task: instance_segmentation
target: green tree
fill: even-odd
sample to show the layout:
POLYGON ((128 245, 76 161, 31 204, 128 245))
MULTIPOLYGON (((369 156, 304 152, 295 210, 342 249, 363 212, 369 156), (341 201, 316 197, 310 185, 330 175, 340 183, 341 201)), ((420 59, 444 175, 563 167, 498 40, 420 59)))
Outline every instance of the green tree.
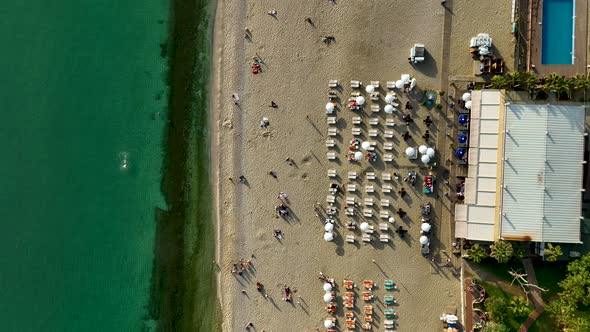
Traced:
POLYGON ((585 75, 577 74, 572 78, 574 81, 574 86, 573 88, 576 93, 581 92, 583 92, 590 88, 590 81, 585 75))
POLYGON ((559 257, 563 255, 563 253, 560 246, 558 245, 554 246, 550 243, 548 243, 546 248, 544 250, 544 254, 547 261, 551 262, 555 262, 559 257))
POLYGON ((567 93, 568 88, 565 77, 559 75, 555 73, 552 73, 545 78, 545 84, 544 88, 546 93, 552 92, 556 93, 557 98, 559 99, 563 93, 567 93))
POLYGON ((514 244, 513 245, 513 258, 518 261, 522 260, 525 256, 527 253, 525 246, 521 243, 516 243, 514 244))
POLYGON ((506 317, 507 308, 507 304, 505 299, 501 297, 495 296, 490 296, 484 300, 484 304, 486 311, 490 314, 493 321, 497 323, 503 323, 506 317))
POLYGON ((511 243, 509 242, 503 241, 501 240, 490 246, 491 250, 490 256, 494 258, 500 263, 505 263, 509 261, 513 254, 513 248, 511 243))
POLYGON ((506 78, 507 77, 505 77, 501 75, 494 75, 491 79, 490 87, 493 89, 497 89, 504 90, 510 89, 510 84, 506 78))
POLYGON ((514 297, 509 301, 509 305, 508 306, 510 311, 517 317, 521 317, 526 316, 528 315, 530 311, 529 306, 527 301, 524 297, 518 296, 519 297, 514 297))
POLYGON ((487 255, 484 248, 481 248, 479 244, 474 244, 471 248, 467 250, 467 258, 471 260, 476 263, 480 263, 487 255))
POLYGON ((490 322, 486 324, 486 326, 480 331, 483 332, 510 332, 510 330, 506 325, 498 323, 490 322))

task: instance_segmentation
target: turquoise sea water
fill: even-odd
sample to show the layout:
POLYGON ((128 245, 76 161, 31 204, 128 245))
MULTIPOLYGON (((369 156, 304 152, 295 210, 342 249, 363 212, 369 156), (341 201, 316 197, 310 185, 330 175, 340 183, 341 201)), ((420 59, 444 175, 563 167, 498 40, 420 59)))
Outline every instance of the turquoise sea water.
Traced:
POLYGON ((542 64, 573 64, 573 59, 572 54, 573 50, 574 8, 574 0, 543 0, 543 7, 542 42, 542 64))
POLYGON ((3 151, 0 166, 0 215, 3 221, 0 236, 0 321, 3 331, 139 331, 152 324, 147 320, 155 241, 155 207, 165 207, 160 188, 164 132, 168 91, 165 84, 167 61, 160 54, 160 44, 167 39, 169 4, 166 0, 133 0, 119 1, 79 0, 51 1, 34 0, 30 1, 3 1, 0 7, 4 14, 0 24, 2 73, 0 135, 3 151), (120 166, 124 157, 128 155, 128 168, 124 171, 120 166))

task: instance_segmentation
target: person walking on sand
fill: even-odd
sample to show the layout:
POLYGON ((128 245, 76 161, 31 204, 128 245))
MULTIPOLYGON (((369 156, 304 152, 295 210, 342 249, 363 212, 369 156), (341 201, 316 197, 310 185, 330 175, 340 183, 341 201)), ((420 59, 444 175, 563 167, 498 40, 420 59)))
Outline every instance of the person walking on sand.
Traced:
POLYGON ((271 101, 271 103, 270 107, 275 108, 279 107, 278 106, 276 102, 275 101, 271 101))
POLYGON ((239 103, 239 97, 237 93, 233 93, 235 94, 232 94, 232 98, 234 102, 235 105, 238 105, 239 103))

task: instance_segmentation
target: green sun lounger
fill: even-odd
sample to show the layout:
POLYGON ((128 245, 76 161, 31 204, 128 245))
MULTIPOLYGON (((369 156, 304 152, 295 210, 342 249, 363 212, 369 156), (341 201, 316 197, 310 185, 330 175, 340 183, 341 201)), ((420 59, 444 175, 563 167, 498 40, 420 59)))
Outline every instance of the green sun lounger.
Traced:
POLYGON ((385 280, 384 283, 384 288, 387 290, 394 290, 396 288, 395 283, 391 280, 385 280))
POLYGON ((388 319, 395 319, 397 315, 394 309, 386 309, 384 310, 385 318, 388 319))
POLYGON ((391 295, 385 295, 384 297, 384 301, 385 305, 394 305, 396 302, 393 296, 391 295))

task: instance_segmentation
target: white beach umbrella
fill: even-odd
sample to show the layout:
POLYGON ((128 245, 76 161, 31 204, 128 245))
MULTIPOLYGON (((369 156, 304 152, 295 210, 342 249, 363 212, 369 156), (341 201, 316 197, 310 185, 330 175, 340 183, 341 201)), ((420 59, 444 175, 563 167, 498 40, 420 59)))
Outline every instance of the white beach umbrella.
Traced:
POLYGON ((331 301, 331 299, 332 297, 330 293, 326 293, 323 298, 326 303, 332 302, 331 301))
POLYGON ((421 154, 425 154, 427 151, 428 147, 424 145, 421 145, 418 149, 418 150, 421 154))
POLYGON ((373 93, 375 91, 375 87, 372 85, 367 85, 365 89, 366 92, 369 93, 373 93))
POLYGON ((431 228, 431 225, 428 223, 422 223, 421 228, 421 230, 425 232, 429 232, 431 228))
POLYGON ((416 150, 412 147, 408 147, 405 152, 408 157, 412 157, 416 155, 416 150))
POLYGON ((395 84, 396 88, 398 89, 402 89, 404 85, 403 81, 401 80, 397 80, 395 84))
POLYGON ((393 217, 389 217, 389 220, 387 220, 391 223, 394 223, 395 222, 395 218, 393 217))
POLYGON ((324 235, 324 240, 329 242, 332 241, 333 241, 334 237, 333 233, 331 232, 326 232, 324 235))
POLYGON ((471 93, 466 92, 466 94, 465 92, 462 96, 462 100, 464 101, 468 101, 471 100, 471 93))
POLYGON ((358 105, 364 105, 365 103, 365 98, 362 96, 358 96, 355 101, 356 101, 358 105))
POLYGON ((458 319, 459 318, 455 315, 447 315, 446 318, 446 322, 450 324, 454 324, 457 323, 458 319))
POLYGON ((467 109, 471 109, 472 107, 472 101, 470 100, 466 102, 465 101, 465 106, 467 109))
POLYGON ((334 225, 332 223, 328 222, 327 224, 326 222, 324 229, 328 232, 332 232, 334 228, 334 225))
POLYGON ((354 156, 355 158, 355 160, 360 161, 363 159, 363 153, 359 151, 357 151, 354 156))
POLYGON ((327 103, 325 107, 327 111, 332 112, 334 109, 334 104, 332 103, 327 103))
POLYGON ((395 99, 395 97, 393 95, 389 94, 388 93, 385 97, 385 102, 388 103, 392 103, 395 99))
POLYGON ((428 148, 426 152, 426 155, 431 158, 434 158, 435 154, 435 150, 432 148, 428 148))
MULTIPOLYGON (((324 283, 323 287, 324 291, 328 292, 332 290, 332 285, 329 283, 324 283)), ((330 295, 332 294, 328 293, 326 294, 330 295)))
POLYGON ((401 76, 401 81, 404 83, 402 84, 406 84, 410 83, 411 79, 409 74, 404 74, 402 75, 401 76))
POLYGON ((326 319, 324 322, 324 326, 327 328, 330 328, 334 326, 334 323, 330 320, 326 319))
POLYGON ((385 113, 389 114, 393 114, 394 110, 395 110, 393 106, 389 104, 385 105, 384 109, 385 113))
POLYGON ((423 235, 423 237, 422 235, 419 239, 419 242, 424 245, 428 244, 429 242, 428 237, 423 235))
POLYGON ((431 158, 427 155, 422 155, 421 160, 422 162, 426 164, 430 162, 431 158))
POLYGON ((363 232, 368 230, 369 228, 369 224, 366 222, 362 222, 360 225, 360 230, 363 231, 363 232))
POLYGON ((371 146, 370 142, 366 141, 364 143, 363 141, 361 145, 362 149, 367 150, 371 147, 371 146))
POLYGON ((416 78, 412 78, 410 82, 410 89, 412 89, 416 86, 417 82, 416 78))

